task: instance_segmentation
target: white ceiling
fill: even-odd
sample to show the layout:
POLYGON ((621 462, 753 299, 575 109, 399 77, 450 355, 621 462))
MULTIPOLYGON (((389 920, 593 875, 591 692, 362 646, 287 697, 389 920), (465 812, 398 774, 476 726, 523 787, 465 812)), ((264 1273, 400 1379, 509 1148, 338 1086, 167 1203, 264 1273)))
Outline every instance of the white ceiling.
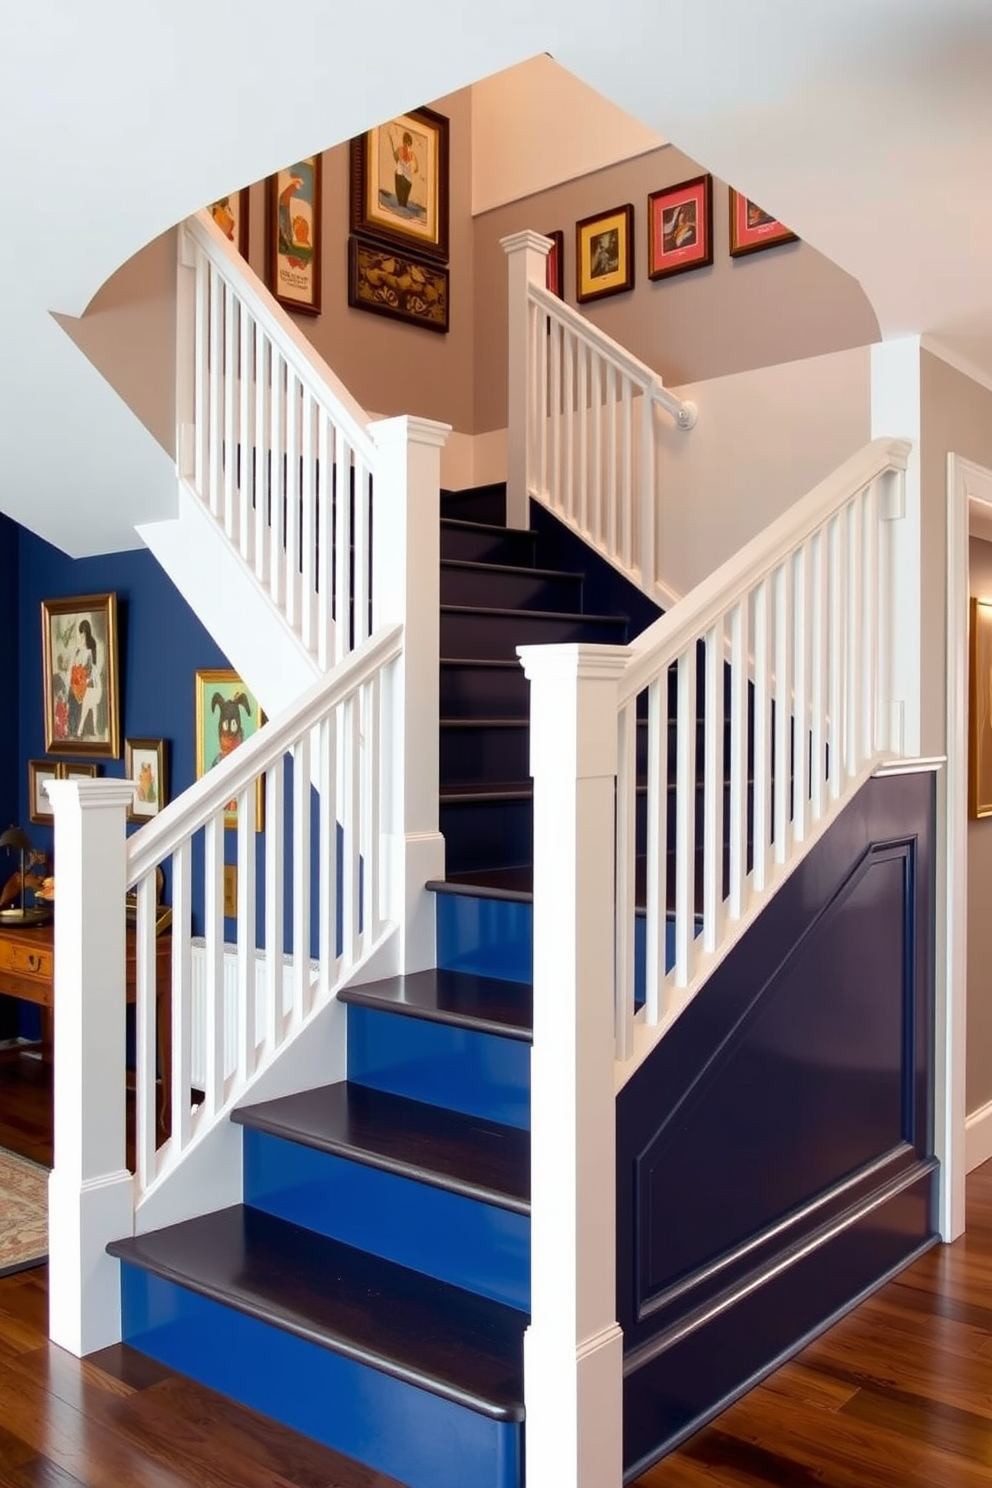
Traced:
POLYGON ((383 12, 370 28, 369 9, 339 0, 298 0, 288 13, 262 0, 47 0, 43 6, 4 2, 0 140, 4 231, 0 232, 0 507, 75 554, 134 544, 133 524, 169 512, 175 487, 167 458, 49 317, 52 310, 78 315, 115 268, 168 226, 238 183, 259 179, 288 159, 333 144, 387 116, 544 51, 648 126, 765 205, 862 282, 886 335, 928 331, 992 376, 992 199, 988 187, 992 150, 992 5, 983 0, 610 0, 506 0, 487 10, 456 0, 421 0, 414 12, 383 12))

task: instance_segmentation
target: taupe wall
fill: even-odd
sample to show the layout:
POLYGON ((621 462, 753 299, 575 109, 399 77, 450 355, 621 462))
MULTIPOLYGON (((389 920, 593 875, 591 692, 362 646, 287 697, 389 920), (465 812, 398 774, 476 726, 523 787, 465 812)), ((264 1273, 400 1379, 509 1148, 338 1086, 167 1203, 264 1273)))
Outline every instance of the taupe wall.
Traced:
MULTIPOLYGON (((921 546, 924 562, 922 662, 924 690, 922 753, 944 753, 944 714, 946 706, 945 623, 946 596, 947 454, 952 452, 992 468, 992 393, 928 352, 921 353, 921 465, 922 499, 921 546)), ((992 1100, 992 914, 988 911, 992 886, 992 824, 991 820, 968 823, 968 976, 966 1105, 969 1115, 992 1100)), ((970 576, 972 592, 992 595, 992 545, 973 539, 970 544, 970 576)))
POLYGON ((175 406, 176 232, 173 228, 160 236, 118 270, 98 292, 81 318, 58 315, 54 318, 171 456, 175 453, 175 406))
MULTIPOLYGON (((317 317, 293 314, 294 320, 362 406, 383 415, 408 413, 449 422, 458 430, 472 432, 474 344, 472 317, 474 272, 471 203, 471 91, 466 88, 431 105, 450 119, 450 330, 446 336, 347 306, 349 211, 349 148, 347 144, 323 152, 322 244, 322 313, 317 317)), ((250 261, 253 268, 264 280, 264 182, 250 188, 250 261)))
POLYGON ((475 220, 476 344, 486 352, 477 357, 475 429, 481 431, 506 425, 506 265, 499 239, 522 229, 564 230, 566 300, 575 305, 574 223, 581 218, 630 201, 634 206, 635 290, 581 307, 587 317, 662 375, 667 384, 678 385, 867 344, 879 339, 878 321, 858 283, 803 242, 784 245, 735 260, 730 259, 728 187, 714 179, 714 265, 655 282, 647 278, 647 194, 700 173, 701 167, 672 147, 665 147, 482 215, 475 220))
MULTIPOLYGON (((992 911, 992 818, 968 823, 968 931, 967 976, 968 981, 966 1053, 967 1057, 966 1102, 969 1114, 992 1102, 992 911)), ((970 593, 978 597, 992 599, 992 543, 972 537, 969 543, 970 593)))

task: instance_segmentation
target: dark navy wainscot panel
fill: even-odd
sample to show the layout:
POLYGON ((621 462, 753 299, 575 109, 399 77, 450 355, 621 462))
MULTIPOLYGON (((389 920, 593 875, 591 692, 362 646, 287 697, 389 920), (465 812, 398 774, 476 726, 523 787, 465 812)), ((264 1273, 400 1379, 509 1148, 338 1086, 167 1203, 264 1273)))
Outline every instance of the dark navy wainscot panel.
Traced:
POLYGON ((529 1310, 529 1217, 393 1173, 247 1128, 244 1133, 244 1202, 335 1239, 525 1311, 529 1310))
POLYGON ((414 1488, 519 1488, 521 1469, 520 1426, 492 1420, 421 1389, 124 1263, 121 1267, 125 1341, 168 1366, 414 1488))
MULTIPOLYGON (((881 777, 868 783, 818 843, 619 1096, 617 1109, 618 1317, 624 1330, 628 1373, 650 1356, 654 1378, 670 1377, 658 1359, 695 1331, 707 1310, 716 1310, 732 1332, 744 1294, 751 1294, 748 1328, 754 1332, 774 1270, 848 1226, 863 1235, 856 1222, 915 1183, 922 1195, 904 1241, 883 1247, 886 1270, 934 1237, 933 1116, 930 1092, 933 1055, 933 775, 881 777)), ((869 1255, 852 1270, 863 1290, 881 1275, 869 1255)), ((693 1421, 715 1405, 697 1381, 693 1421)), ((757 1345, 751 1368, 765 1368, 772 1343, 757 1345)), ((772 1331, 778 1353, 790 1345, 777 1320, 772 1331)), ((720 1386, 720 1398, 744 1387, 744 1377, 720 1386)), ((804 1331, 823 1324, 807 1310, 800 1319, 804 1331)), ((669 1440, 661 1424, 654 1448, 669 1440)))

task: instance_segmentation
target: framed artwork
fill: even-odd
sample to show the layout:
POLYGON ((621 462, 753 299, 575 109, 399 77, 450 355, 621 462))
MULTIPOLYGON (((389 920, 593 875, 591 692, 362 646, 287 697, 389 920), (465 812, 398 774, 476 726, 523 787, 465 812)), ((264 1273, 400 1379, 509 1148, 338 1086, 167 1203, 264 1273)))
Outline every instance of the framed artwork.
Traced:
POLYGON ((797 235, 753 201, 731 187, 729 191, 730 219, 730 253, 733 258, 781 244, 798 240, 797 235))
POLYGON ((547 256, 546 285, 549 291, 564 300, 564 234, 562 230, 555 230, 543 234, 552 241, 552 247, 547 256))
POLYGON ((648 198, 648 277, 654 280, 712 264, 713 259, 712 204, 712 176, 704 174, 650 194, 648 198))
POLYGON ((301 160, 269 177, 266 184, 266 268, 268 288, 284 308, 317 316, 321 309, 321 197, 322 157, 318 154, 301 160))
POLYGON ((972 597, 970 602, 969 687, 969 816, 974 819, 992 816, 992 602, 972 597))
POLYGON ((47 752, 117 758, 120 754, 116 595, 111 593, 42 601, 42 620, 45 746, 47 752))
POLYGON ((96 778, 98 773, 98 766, 94 763, 70 762, 62 762, 59 766, 59 779, 83 778, 96 778))
POLYGON ((247 187, 212 202, 208 209, 214 222, 246 260, 248 255, 249 191, 247 187))
POLYGON ((419 108, 385 122, 350 141, 351 231, 404 247, 431 258, 447 262, 449 233, 448 212, 449 119, 427 108, 419 108))
POLYGON ((632 289, 634 284, 633 231, 634 209, 630 203, 576 222, 576 300, 583 303, 632 289))
POLYGON ((133 802, 128 811, 128 820, 132 822, 142 822, 156 816, 167 801, 166 749, 164 739, 126 739, 124 745, 125 777, 135 785, 133 802))
POLYGON ((54 814, 52 804, 45 792, 44 788, 49 782, 59 778, 59 765, 47 760, 33 759, 28 761, 28 786, 29 820, 34 823, 50 823, 54 821, 54 814))
POLYGON ((390 316, 442 333, 449 330, 449 272, 447 267, 353 237, 349 238, 349 269, 348 302, 350 306, 390 316))
MULTIPOLYGON (((196 774, 199 779, 259 729, 265 720, 257 701, 235 671, 223 669, 198 670, 195 675, 196 774)), ((256 831, 263 831, 263 783, 260 776, 256 786, 256 831)), ((225 827, 237 827, 237 801, 230 801, 225 812, 225 827)))

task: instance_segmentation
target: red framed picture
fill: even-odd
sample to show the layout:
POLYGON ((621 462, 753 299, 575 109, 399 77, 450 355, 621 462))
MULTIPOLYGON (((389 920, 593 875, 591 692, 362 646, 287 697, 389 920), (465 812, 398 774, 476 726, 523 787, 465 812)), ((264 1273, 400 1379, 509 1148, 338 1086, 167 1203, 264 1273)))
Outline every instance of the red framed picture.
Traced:
POLYGON ((549 291, 558 297, 564 299, 563 257, 564 251, 564 234, 562 230, 554 230, 543 234, 552 241, 552 247, 547 256, 546 285, 549 291))
POLYGON ((729 191, 730 221, 730 255, 736 257, 797 240, 797 234, 773 217, 758 204, 731 187, 729 191))
POLYGON ((712 264, 713 259, 712 204, 712 176, 704 174, 652 193, 648 198, 648 274, 650 279, 658 279, 712 264))

